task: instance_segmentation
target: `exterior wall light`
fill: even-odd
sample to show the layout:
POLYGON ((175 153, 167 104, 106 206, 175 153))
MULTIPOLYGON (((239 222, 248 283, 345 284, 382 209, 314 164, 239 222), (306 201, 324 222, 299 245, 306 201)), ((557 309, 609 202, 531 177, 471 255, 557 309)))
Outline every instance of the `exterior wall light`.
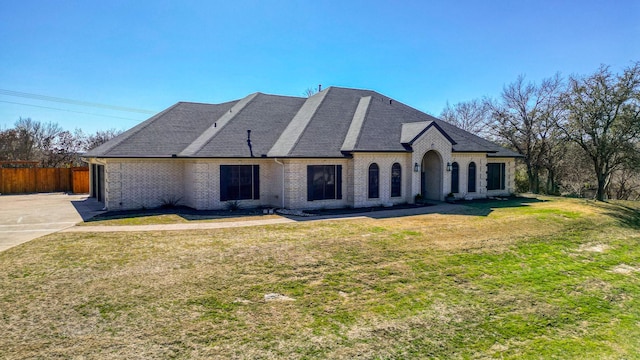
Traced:
POLYGON ((452 168, 451 167, 451 163, 449 162, 447 162, 446 169, 446 171, 450 172, 452 168))
POLYGON ((419 172, 419 166, 417 162, 415 163, 414 164, 414 172, 419 172))

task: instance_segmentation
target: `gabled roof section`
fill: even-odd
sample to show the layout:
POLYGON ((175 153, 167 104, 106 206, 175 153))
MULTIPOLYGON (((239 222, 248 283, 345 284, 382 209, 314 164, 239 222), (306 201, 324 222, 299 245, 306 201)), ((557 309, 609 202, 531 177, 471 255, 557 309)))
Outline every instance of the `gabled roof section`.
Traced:
POLYGON ((305 102, 305 98, 270 95, 260 93, 256 96, 203 146, 190 156, 199 157, 251 157, 252 152, 256 158, 268 153, 305 102), (251 138, 252 150, 250 151, 247 141, 247 130, 251 130, 251 138))
POLYGON ((254 99, 259 93, 254 93, 244 98, 239 101, 212 124, 199 136, 182 151, 179 154, 179 156, 193 156, 199 151, 210 141, 215 137, 218 132, 222 129, 254 99))
POLYGON ((371 95, 366 97, 362 97, 359 102, 342 146, 340 151, 352 151, 355 147, 360 134, 361 130, 363 124, 371 101, 371 95))
POLYGON ((432 121, 426 121, 422 122, 408 123, 402 124, 401 137, 401 144, 412 144, 427 127, 433 123, 432 121))
POLYGON ((328 93, 326 89, 324 92, 317 93, 307 99, 289 123, 267 154, 268 156, 277 157, 288 156, 309 124, 312 118, 328 93))
POLYGON ((414 123, 403 124, 401 140, 402 144, 412 145, 416 140, 432 127, 438 130, 452 145, 456 145, 456 142, 440 127, 436 121, 430 121, 426 122, 414 123))
POLYGON ((165 110, 85 154, 86 157, 169 157, 182 151, 187 147, 215 121, 239 101, 233 101, 221 104, 207 104, 180 102, 165 110))
POLYGON ((455 152, 486 152, 488 156, 509 157, 521 157, 521 155, 482 138, 464 130, 458 128, 453 125, 441 120, 437 120, 438 125, 456 142, 452 150, 455 152))

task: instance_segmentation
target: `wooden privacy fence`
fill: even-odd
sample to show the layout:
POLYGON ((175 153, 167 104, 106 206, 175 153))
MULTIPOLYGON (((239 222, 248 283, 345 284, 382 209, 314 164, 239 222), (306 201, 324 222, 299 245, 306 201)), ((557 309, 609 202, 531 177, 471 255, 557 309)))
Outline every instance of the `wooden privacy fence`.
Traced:
POLYGON ((88 167, 74 167, 72 168, 0 168, 0 194, 15 194, 28 193, 51 192, 62 192, 85 193, 89 193, 89 171, 88 167))

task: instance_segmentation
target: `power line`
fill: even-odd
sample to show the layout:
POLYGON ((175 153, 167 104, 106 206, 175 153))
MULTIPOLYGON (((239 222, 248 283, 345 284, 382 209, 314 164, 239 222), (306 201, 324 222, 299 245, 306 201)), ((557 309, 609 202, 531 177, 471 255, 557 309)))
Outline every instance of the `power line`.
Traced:
POLYGON ((2 89, 0 89, 0 95, 5 95, 26 98, 48 101, 62 103, 92 107, 100 108, 119 111, 140 113, 147 114, 155 114, 155 111, 140 109, 97 103, 76 100, 63 98, 29 93, 2 89))
POLYGON ((133 119, 129 118, 115 116, 99 114, 84 112, 57 108, 37 105, 29 104, 0 100, 0 102, 5 103, 19 105, 48 109, 76 113, 89 115, 106 117, 134 121, 139 122, 140 120, 133 119))

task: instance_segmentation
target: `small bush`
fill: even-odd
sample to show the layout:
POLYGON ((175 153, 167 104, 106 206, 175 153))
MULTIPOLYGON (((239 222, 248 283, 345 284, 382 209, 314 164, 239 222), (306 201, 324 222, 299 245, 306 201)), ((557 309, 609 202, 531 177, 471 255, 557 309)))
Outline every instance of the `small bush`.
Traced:
POLYGON ((180 203, 182 199, 181 197, 174 196, 170 196, 166 198, 162 198, 160 208, 166 209, 170 208, 174 208, 181 205, 180 204, 180 203))
POLYGON ((234 201, 230 201, 226 202, 225 207, 226 210, 233 211, 237 211, 241 209, 241 205, 240 204, 237 200, 232 200, 234 201))

